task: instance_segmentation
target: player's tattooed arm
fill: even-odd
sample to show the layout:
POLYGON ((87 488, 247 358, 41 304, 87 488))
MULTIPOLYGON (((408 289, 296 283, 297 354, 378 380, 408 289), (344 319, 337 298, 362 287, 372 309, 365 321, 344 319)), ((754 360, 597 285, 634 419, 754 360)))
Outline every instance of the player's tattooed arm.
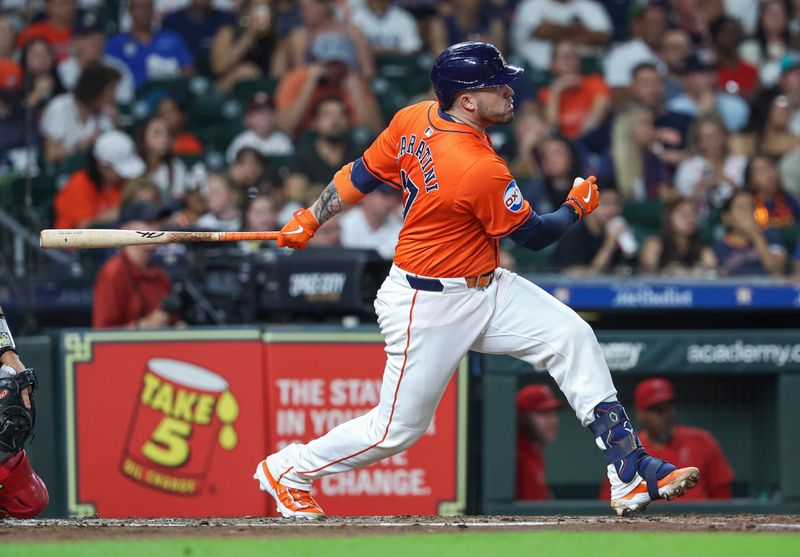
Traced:
POLYGON ((320 195, 320 196, 311 208, 311 212, 320 224, 323 224, 331 218, 340 213, 347 207, 347 204, 341 199, 333 181, 332 180, 320 195))

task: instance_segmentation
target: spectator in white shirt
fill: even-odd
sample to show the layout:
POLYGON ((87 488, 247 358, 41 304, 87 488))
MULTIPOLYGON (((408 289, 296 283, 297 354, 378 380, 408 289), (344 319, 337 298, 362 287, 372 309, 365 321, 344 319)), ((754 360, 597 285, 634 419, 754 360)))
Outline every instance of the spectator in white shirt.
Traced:
POLYGON ((613 48, 605 59, 604 68, 604 76, 606 84, 611 88, 613 97, 618 101, 622 100, 632 81, 632 72, 635 67, 646 62, 659 66, 662 65, 657 56, 667 25, 667 18, 663 7, 656 5, 648 5, 640 8, 633 16, 631 23, 631 27, 633 35, 632 39, 613 48))
POLYGON ((376 54, 409 54, 419 51, 422 45, 416 22, 411 14, 405 10, 395 5, 389 0, 366 0, 363 4, 356 7, 351 17, 351 23, 363 33, 376 54))
POLYGON ((134 88, 133 79, 126 65, 117 59, 104 54, 105 46, 105 35, 103 29, 93 15, 89 14, 78 19, 73 29, 72 42, 72 52, 70 56, 59 64, 57 69, 59 77, 65 89, 72 91, 75 87, 82 71, 91 64, 101 63, 118 71, 121 77, 116 89, 116 101, 123 104, 132 102, 134 95, 134 88))
POLYGON ((394 252, 402 225, 401 208, 401 198, 398 192, 389 186, 382 185, 374 192, 363 199, 361 203, 339 217, 339 222, 342 246, 349 248, 366 249, 375 249, 383 259, 391 260, 394 256, 394 252))
POLYGON ((187 192, 196 190, 205 178, 199 164, 190 171, 182 160, 174 155, 173 148, 175 139, 166 120, 157 116, 153 116, 142 123, 137 130, 135 138, 138 153, 144 161, 147 167, 147 175, 159 188, 161 195, 160 203, 168 205, 176 200, 183 200, 187 192))
POLYGON ((87 151, 94 143, 101 133, 114 128, 116 115, 115 91, 121 75, 115 69, 97 64, 90 66, 83 71, 72 93, 66 93, 53 98, 46 107, 40 122, 40 130, 45 140, 45 157, 48 162, 56 162, 78 151, 87 151))
POLYGON ((511 45, 514 51, 524 57, 526 61, 536 69, 547 70, 552 58, 552 45, 556 41, 566 37, 584 47, 593 47, 597 54, 597 48, 606 45, 612 32, 612 25, 607 13, 600 3, 593 0, 525 0, 518 5, 511 31, 511 45))
POLYGON ((275 127, 275 108, 273 99, 268 93, 261 91, 255 94, 249 104, 244 118, 244 122, 247 129, 234 138, 227 150, 226 155, 229 165, 234 162, 238 154, 243 148, 248 147, 255 149, 264 157, 277 156, 290 156, 294 150, 291 138, 275 127))

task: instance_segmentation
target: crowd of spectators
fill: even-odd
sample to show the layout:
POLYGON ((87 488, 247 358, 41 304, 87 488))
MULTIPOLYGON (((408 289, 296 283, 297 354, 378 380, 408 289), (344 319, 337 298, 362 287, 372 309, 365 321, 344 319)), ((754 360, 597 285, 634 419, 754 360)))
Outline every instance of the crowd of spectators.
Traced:
MULTIPOLYGON (((424 78, 432 58, 449 45, 464 40, 489 40, 527 71, 514 85, 516 114, 513 124, 488 131, 497 150, 507 161, 524 194, 539 213, 557 209, 575 176, 597 174, 602 196, 601 208, 571 229, 559 244, 530 260, 512 250, 502 261, 523 270, 562 270, 573 275, 626 272, 703 276, 754 274, 800 277, 800 242, 795 249, 800 208, 800 1, 776 0, 300 0, 14 0, 3 2, 0 17, 0 168, 5 175, 53 174, 55 227, 119 226, 127 205, 145 203, 158 209, 158 225, 227 230, 260 230, 280 227, 298 207, 308 205, 342 165, 355 158, 392 118, 391 102, 402 91, 403 104, 434 97, 424 78), (226 115, 227 105, 198 123, 194 108, 208 98, 237 98, 240 108, 226 115), (404 61, 417 68, 404 84, 392 80, 386 68, 404 61), (169 85, 182 80, 191 84, 182 90, 169 85)), ((390 259, 402 222, 401 193, 388 188, 326 225, 313 245, 371 248, 390 259)), ((247 250, 273 249, 269 244, 241 245, 247 250)))

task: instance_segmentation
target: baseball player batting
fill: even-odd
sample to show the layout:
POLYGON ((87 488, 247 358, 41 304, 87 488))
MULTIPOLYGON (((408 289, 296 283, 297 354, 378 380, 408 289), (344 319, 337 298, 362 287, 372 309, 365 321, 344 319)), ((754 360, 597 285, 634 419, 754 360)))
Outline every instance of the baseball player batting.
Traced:
POLYGON ((588 427, 605 456, 611 487, 611 506, 620 516, 644 509, 653 499, 678 497, 698 482, 698 468, 679 468, 646 454, 620 402, 599 345, 590 326, 572 310, 535 285, 498 265, 498 241, 505 237, 535 251, 555 242, 570 226, 598 207, 599 193, 594 177, 576 179, 563 205, 553 213, 538 215, 524 198, 503 160, 494 152, 485 128, 513 120, 513 89, 508 85, 524 70, 506 64, 498 49, 484 42, 465 42, 448 47, 434 62, 431 76, 438 102, 422 102, 400 110, 362 157, 341 169, 310 209, 300 209, 280 232, 277 244, 303 250, 319 226, 384 183, 403 191, 404 222, 390 273, 380 288, 375 303, 379 326, 385 338, 386 359, 379 405, 362 416, 342 424, 307 444, 293 444, 259 462, 254 477, 276 501, 278 511, 285 517, 319 518, 325 513, 310 495, 311 482, 324 476, 363 467, 409 448, 425 433, 454 370, 468 349, 487 354, 508 354, 550 372, 583 425, 588 427))
POLYGON ((33 370, 25 367, 20 360, 15 347, 13 338, 0 307, 0 519, 10 517, 23 519, 36 517, 48 504, 48 492, 44 483, 33 470, 24 448, 25 441, 32 435, 36 417, 35 391, 37 384, 37 379, 33 370))

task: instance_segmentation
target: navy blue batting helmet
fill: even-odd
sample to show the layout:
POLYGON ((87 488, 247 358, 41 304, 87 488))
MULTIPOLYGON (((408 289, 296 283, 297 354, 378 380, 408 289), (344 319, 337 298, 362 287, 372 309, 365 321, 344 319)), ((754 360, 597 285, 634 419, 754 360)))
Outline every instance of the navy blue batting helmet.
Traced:
POLYGON ((434 86, 436 95, 442 108, 447 109, 452 105, 456 93, 463 90, 497 86, 510 82, 523 73, 522 68, 506 64, 502 55, 496 47, 488 43, 472 41, 455 44, 449 47, 436 58, 431 73, 431 80, 434 86))

